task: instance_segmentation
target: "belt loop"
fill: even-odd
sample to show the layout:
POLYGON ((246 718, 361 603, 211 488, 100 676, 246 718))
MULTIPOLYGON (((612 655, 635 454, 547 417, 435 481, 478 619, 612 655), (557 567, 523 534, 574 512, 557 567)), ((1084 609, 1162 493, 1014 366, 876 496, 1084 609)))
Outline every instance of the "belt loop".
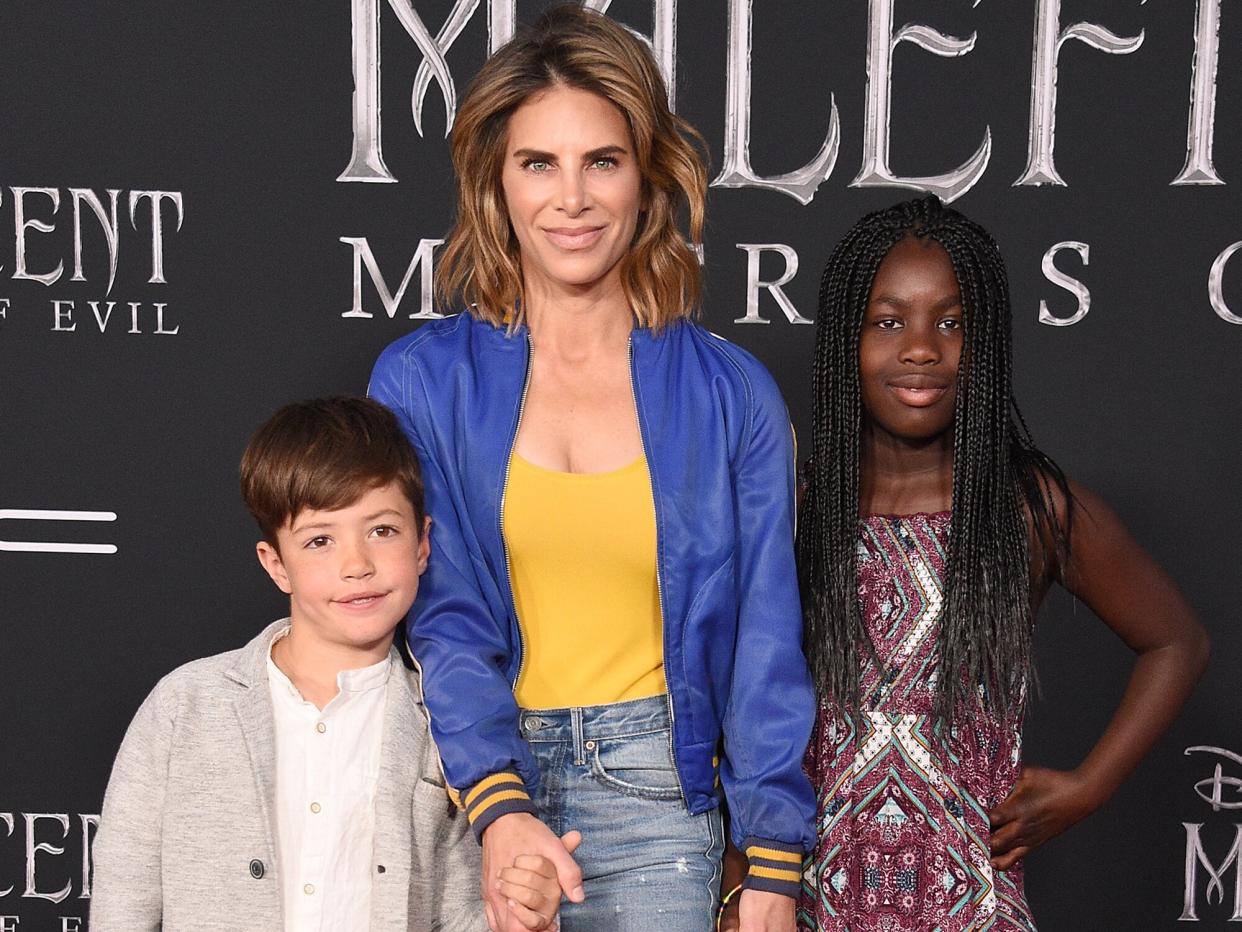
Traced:
POLYGON ((582 717, 583 710, 579 707, 570 708, 572 736, 575 764, 580 766, 585 763, 585 757, 582 717))

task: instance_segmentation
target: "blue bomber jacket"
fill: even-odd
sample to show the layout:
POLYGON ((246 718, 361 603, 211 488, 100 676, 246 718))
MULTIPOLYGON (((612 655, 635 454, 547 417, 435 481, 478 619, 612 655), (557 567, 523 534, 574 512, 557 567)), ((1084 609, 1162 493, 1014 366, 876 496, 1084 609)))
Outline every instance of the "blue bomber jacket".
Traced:
MULTIPOLYGON (((685 320, 657 332, 637 327, 630 338, 632 388, 654 497, 664 658, 676 769, 689 810, 697 814, 718 805, 717 776, 728 802, 733 840, 750 858, 746 886, 796 896, 802 852, 813 845, 814 794, 801 766, 816 710, 814 696, 801 646, 801 614, 793 551, 794 468, 792 428, 777 386, 766 369, 745 351, 685 320)), ((511 333, 464 313, 430 323, 385 348, 374 368, 368 394, 394 410, 421 460, 434 547, 408 625, 411 651, 422 669, 426 705, 448 782, 456 788, 477 835, 500 814, 535 810, 530 797, 541 775, 518 727, 519 714, 512 689, 521 668, 524 647, 511 590, 501 516, 509 460, 529 379, 530 343, 524 326, 511 333)))

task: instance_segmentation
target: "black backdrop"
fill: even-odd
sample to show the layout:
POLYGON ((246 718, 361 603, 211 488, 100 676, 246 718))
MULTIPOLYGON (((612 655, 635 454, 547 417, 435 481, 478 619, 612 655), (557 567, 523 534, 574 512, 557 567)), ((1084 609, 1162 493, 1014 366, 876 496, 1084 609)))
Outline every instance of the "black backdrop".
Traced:
MULTIPOLYGON (((0 6, 0 767, 0 931, 85 929, 89 890, 84 854, 114 753, 130 716, 158 677, 186 659, 238 646, 284 608, 251 555, 255 533, 236 496, 235 464, 249 432, 280 403, 317 394, 362 391, 378 350, 419 323, 423 262, 394 297, 422 242, 426 259, 452 218, 445 93, 433 77, 421 101, 419 134, 410 103, 420 65, 430 59, 458 95, 513 16, 530 19, 543 0, 364 0, 310 3, 173 4, 162 0, 10 0, 0 6), (365 162, 367 113, 353 104, 355 69, 364 89, 376 72, 385 184, 342 180, 356 147, 365 162), (466 21, 450 49, 413 39, 421 23, 434 36, 454 13, 466 21), (393 297, 388 314, 367 257, 393 297), (367 24, 378 30, 373 56, 366 55, 367 24)), ((1239 584, 1237 466, 1242 257, 1212 265, 1242 234, 1242 11, 1223 0, 832 0, 615 0, 607 12, 648 36, 656 29, 676 68, 676 107, 707 136, 716 179, 708 209, 706 325, 755 352, 776 374, 801 435, 808 435, 810 354, 814 319, 818 275, 831 245, 861 213, 907 196, 889 179, 950 174, 989 141, 974 184, 941 182, 1000 240, 1013 276, 1018 395, 1039 441, 1074 476, 1103 494, 1187 591, 1215 639, 1211 670, 1170 734, 1104 810, 1028 859, 1029 895, 1042 929, 1172 929, 1180 917, 1219 925, 1235 914, 1242 737, 1236 716, 1239 584), (1049 110, 1034 89, 1055 87, 1055 169, 1064 183, 1019 183, 1049 110), (1039 321, 1081 315, 1081 300, 1043 271, 1046 253, 1059 243, 1084 243, 1055 253, 1055 266, 1089 292, 1089 311, 1067 327, 1039 321), (836 164, 808 170, 798 198, 759 181, 806 167, 827 142, 836 164), (952 48, 932 32, 976 41, 952 48), (785 278, 781 294, 751 283, 785 278)), ((1041 615, 1038 646, 1044 692, 1027 725, 1027 759, 1069 768, 1084 756, 1121 694, 1130 656, 1086 608, 1054 596, 1041 615)))

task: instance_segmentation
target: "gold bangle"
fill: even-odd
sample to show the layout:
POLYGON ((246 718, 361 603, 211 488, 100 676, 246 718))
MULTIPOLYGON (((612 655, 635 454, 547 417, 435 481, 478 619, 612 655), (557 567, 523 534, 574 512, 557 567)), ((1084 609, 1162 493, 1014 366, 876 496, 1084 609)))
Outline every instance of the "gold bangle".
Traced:
POLYGON ((743 885, 739 883, 722 898, 718 911, 715 928, 719 932, 725 910, 731 901, 742 889, 743 885))

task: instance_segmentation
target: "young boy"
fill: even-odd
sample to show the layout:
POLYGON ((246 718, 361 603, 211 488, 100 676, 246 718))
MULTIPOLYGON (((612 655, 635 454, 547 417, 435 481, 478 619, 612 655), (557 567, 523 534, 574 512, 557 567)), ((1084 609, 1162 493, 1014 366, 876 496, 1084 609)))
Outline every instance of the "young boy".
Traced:
MULTIPOLYGON (((412 604, 431 549, 418 463, 390 411, 367 399, 335 398, 285 406, 256 432, 240 464, 243 496, 261 531, 258 559, 279 588, 290 596, 291 617, 270 625, 244 648, 189 663, 162 679, 134 717, 114 765, 94 846, 93 932, 152 930, 321 930, 325 932, 487 929, 479 898, 480 854, 464 815, 451 806, 428 727, 418 672, 407 670, 393 645, 393 631, 412 604)), ((560 892, 553 866, 543 858, 521 857, 502 874, 512 916, 529 929, 552 928, 560 892)))

